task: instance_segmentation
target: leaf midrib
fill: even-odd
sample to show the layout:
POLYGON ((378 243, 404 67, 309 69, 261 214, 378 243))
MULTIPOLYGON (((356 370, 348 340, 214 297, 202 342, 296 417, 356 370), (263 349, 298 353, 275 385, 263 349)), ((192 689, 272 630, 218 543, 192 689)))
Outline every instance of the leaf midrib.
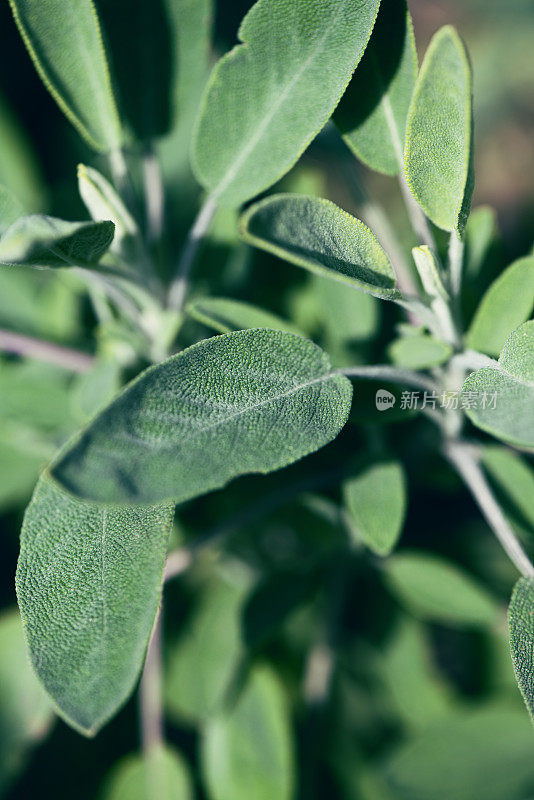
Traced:
MULTIPOLYGON (((286 101, 292 89, 299 81, 309 66, 322 48, 331 31, 336 25, 347 3, 343 3, 324 32, 317 46, 308 57, 304 63, 278 96, 270 110, 261 122, 247 144, 240 152, 236 160, 230 166, 213 191, 213 197, 217 198, 221 195, 236 176, 243 165, 257 146, 269 124, 277 112, 286 101)), ((249 47, 248 43, 243 42, 240 47, 249 47)))

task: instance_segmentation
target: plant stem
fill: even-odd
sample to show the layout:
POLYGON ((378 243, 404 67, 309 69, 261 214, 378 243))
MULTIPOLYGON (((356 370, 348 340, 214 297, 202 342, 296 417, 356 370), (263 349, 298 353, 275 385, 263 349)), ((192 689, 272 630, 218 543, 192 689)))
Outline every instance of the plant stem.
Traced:
POLYGON ((133 212, 135 205, 135 195, 130 175, 125 157, 122 148, 118 148, 109 152, 109 163, 115 186, 130 211, 133 212))
POLYGON ((453 299, 457 299, 460 293, 462 278, 463 266, 464 244, 455 231, 453 231, 450 236, 448 253, 449 271, 449 278, 451 294, 453 299))
POLYGON ((164 188, 159 160, 152 145, 148 145, 142 158, 143 179, 146 205, 147 225, 147 235, 149 243, 154 243, 160 240, 163 231, 164 221, 164 188))
POLYGON ((209 228, 217 208, 216 202, 212 197, 208 196, 201 208, 190 230, 180 259, 177 268, 174 279, 170 286, 168 298, 168 307, 173 310, 178 311, 182 310, 186 297, 191 269, 195 260, 201 243, 209 228))
POLYGON ((5 330, 0 330, 0 350, 6 352, 41 360, 75 372, 82 373, 90 369, 94 362, 94 356, 72 349, 24 335, 5 330))
POLYGON ((464 481, 478 505, 481 512, 505 551, 520 573, 526 577, 534 577, 534 567, 526 554, 507 520, 488 483, 477 458, 473 456, 473 448, 459 442, 450 442, 445 445, 445 454, 464 481))
POLYGON ((417 203, 412 196, 402 169, 399 173, 399 183, 404 202, 409 216, 412 227, 420 243, 427 245, 437 255, 437 249, 435 239, 427 219, 417 203))
POLYGON ((482 353, 472 350, 465 350, 465 351, 454 356, 451 360, 450 364, 455 368, 460 368, 466 370, 476 370, 482 368, 498 368, 498 361, 482 353))
POLYGON ((417 372, 409 370, 401 369, 387 365, 372 365, 370 366, 357 366, 335 370, 335 372, 351 377, 358 377, 364 379, 373 380, 382 379, 386 381, 404 384, 418 388, 427 391, 434 392, 438 390, 438 385, 431 379, 417 372))
POLYGON ((161 605, 157 613, 147 651, 145 663, 140 683, 139 697, 140 711, 141 735, 143 753, 147 758, 153 749, 163 742, 162 682, 161 645, 162 641, 162 626, 161 622, 162 610, 161 605))

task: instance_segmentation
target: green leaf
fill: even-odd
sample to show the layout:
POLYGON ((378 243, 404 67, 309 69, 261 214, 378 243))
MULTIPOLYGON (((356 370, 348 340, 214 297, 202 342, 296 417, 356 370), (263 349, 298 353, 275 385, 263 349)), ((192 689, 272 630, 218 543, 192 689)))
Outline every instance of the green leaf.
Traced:
POLYGON ((388 0, 381 4, 375 27, 363 57, 334 115, 334 120, 349 147, 361 161, 371 168, 389 175, 396 175, 403 167, 403 160, 406 120, 417 76, 418 64, 412 22, 405 0, 388 0))
POLYGON ((6 265, 16 265, 42 268, 49 267, 53 268, 71 266, 92 266, 103 256, 110 246, 113 240, 115 225, 111 222, 69 222, 43 215, 23 216, 11 225, 0 240, 0 263, 6 265))
POLYGON ((92 219, 97 222, 111 221, 115 226, 114 237, 110 247, 111 252, 117 252, 128 261, 139 257, 136 247, 135 237, 139 235, 137 224, 113 186, 95 169, 79 164, 77 172, 80 195, 92 219))
POLYGON ((3 236, 6 231, 17 219, 23 215, 23 209, 21 205, 6 187, 0 185, 0 236, 3 236))
POLYGON ((477 626, 488 626, 494 624, 498 613, 498 607, 492 597, 469 575, 452 563, 438 556, 421 551, 411 550, 400 553, 390 558, 386 564, 388 585, 401 602, 417 617, 426 620, 454 625, 477 626))
POLYGON ((167 8, 170 0, 99 0, 98 7, 110 47, 122 113, 137 138, 143 142, 167 133, 171 123, 173 98, 171 84, 174 63, 178 50, 177 32, 169 23, 167 8))
POLYGON ((394 299, 400 295, 395 286, 395 276, 390 261, 373 234, 363 223, 327 200, 294 194, 271 196, 251 206, 240 218, 239 228, 242 238, 249 243, 314 273, 341 281, 381 298, 394 299))
POLYGON ((508 504, 511 504, 512 510, 522 518, 534 531, 534 471, 524 459, 517 453, 507 448, 495 446, 481 448, 480 459, 482 464, 503 495, 508 504))
POLYGON ((483 708, 457 713, 426 728, 416 737, 408 739, 389 757, 385 769, 387 783, 396 800, 469 800, 481 798, 485 800, 525 800, 530 797, 534 783, 534 762, 532 756, 533 741, 531 728, 524 714, 517 710, 493 703, 483 708))
POLYGON ((22 767, 26 751, 45 737, 51 725, 53 718, 52 708, 32 671, 28 662, 20 618, 17 609, 8 609, 0 613, 0 685, 0 794, 4 792, 8 783, 22 767))
POLYGON ((318 449, 336 437, 347 420, 353 388, 345 377, 332 372, 327 356, 314 344, 293 334, 262 329, 232 333, 202 341, 142 374, 125 389, 60 456, 53 468, 54 477, 78 495, 107 502, 156 502, 171 498, 178 503, 222 486, 235 477, 248 473, 266 473, 287 465, 318 449))
POLYGON ((4 185, 22 205, 27 212, 36 212, 44 210, 47 194, 42 173, 34 147, 26 132, 19 123, 2 94, 0 92, 0 183, 4 185))
POLYGON ((356 532, 370 549, 382 556, 388 555, 397 543, 403 527, 406 511, 406 482, 402 465, 394 461, 385 461, 366 468, 355 477, 345 482, 343 488, 345 502, 356 527, 356 532))
POLYGON ((194 169, 202 184, 221 205, 237 206, 270 186, 290 169, 331 115, 364 51, 375 21, 380 0, 322 0, 310 13, 309 0, 259 0, 242 21, 238 34, 241 44, 237 45, 218 62, 210 78, 202 103, 196 129, 193 152, 194 169))
POLYGON ((419 74, 408 116, 405 150, 405 175, 413 196, 430 219, 439 227, 449 231, 457 230, 461 236, 468 217, 473 187, 472 161, 471 71, 464 45, 453 27, 445 26, 436 33, 429 46, 419 74))
POLYGON ((534 578, 521 577, 517 582, 514 588, 509 609, 510 648, 517 682, 531 718, 534 723, 534 578))
POLYGON ((192 318, 213 329, 220 333, 225 333, 237 330, 260 327, 291 332, 301 334, 295 326, 270 312, 251 304, 236 300, 224 298, 213 298, 207 297, 196 299, 186 307, 186 311, 192 318))
POLYGON ((165 689, 166 707, 170 715, 178 721, 186 720, 197 722, 207 719, 219 711, 226 697, 243 653, 240 633, 241 629, 241 612, 248 583, 220 578, 208 586, 179 640, 171 649, 165 675, 165 689))
POLYGON ((100 151, 117 149, 121 143, 121 130, 115 102, 97 13, 93 1, 89 0, 9 0, 17 26, 39 75, 54 99, 70 121, 93 148, 100 151))
POLYGON ((21 548, 17 571, 17 594, 32 666, 64 719, 82 734, 93 735, 115 714, 130 694, 139 675, 160 598, 164 562, 173 514, 173 506, 145 507, 102 507, 75 499, 43 474, 25 515, 21 536, 21 548))
POLYGON ((202 770, 211 800, 274 800, 289 800, 293 795, 294 771, 292 742, 287 709, 283 692, 271 671, 265 667, 257 667, 251 674, 247 683, 235 706, 226 713, 209 721, 204 730, 202 745, 202 770))
POLYGON ((380 316, 380 305, 373 296, 359 292, 348 292, 342 283, 318 276, 312 276, 320 320, 326 331, 327 339, 331 342, 341 342, 346 344, 356 342, 365 341, 373 337, 379 328, 380 316))
POLYGON ((69 394, 72 378, 71 374, 61 368, 42 362, 26 359, 19 361, 0 360, 0 384, 2 388, 0 395, 0 418, 5 421, 7 419, 45 431, 63 431, 71 432, 74 426, 74 418, 71 411, 69 394))
POLYGON ((467 415, 476 426, 498 438, 512 444, 534 447, 534 320, 522 324, 510 335, 505 344, 496 367, 485 367, 470 375, 463 385, 461 398, 467 415))
POLYGON ((425 334, 411 336, 403 336, 392 343, 387 350, 392 362, 400 367, 418 370, 431 368, 446 362, 452 355, 453 351, 451 346, 447 343, 425 334))
POLYGON ((509 266, 490 286, 479 305, 466 337, 467 346, 493 356, 498 356, 506 340, 515 328, 529 318, 534 307, 534 256, 519 259, 509 266))
POLYGON ((120 760, 107 780, 102 800, 163 800, 193 800, 194 796, 192 782, 187 764, 176 749, 160 744, 151 748, 147 755, 130 755, 120 760))

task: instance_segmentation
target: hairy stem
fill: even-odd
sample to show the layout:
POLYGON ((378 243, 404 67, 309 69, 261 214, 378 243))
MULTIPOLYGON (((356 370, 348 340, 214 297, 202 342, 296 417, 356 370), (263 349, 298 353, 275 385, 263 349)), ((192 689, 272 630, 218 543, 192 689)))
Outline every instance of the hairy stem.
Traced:
POLYGON ((473 453, 473 448, 458 442, 449 442, 445 447, 445 453, 448 459, 457 471, 470 491, 484 517, 496 536, 505 551, 520 573, 526 577, 534 577, 534 567, 522 547, 506 518, 489 485, 477 458, 473 453))
POLYGON ((189 276, 201 243, 208 231, 217 208, 214 198, 208 197, 202 206, 188 235, 174 278, 169 289, 168 302, 169 308, 176 311, 181 311, 185 302, 189 281, 189 276))
POLYGON ((382 379, 386 381, 403 384, 427 391, 434 392, 438 390, 438 385, 431 379, 417 372, 404 369, 400 369, 387 365, 373 365, 369 366, 357 366, 339 369, 335 372, 351 377, 358 377, 364 379, 373 380, 382 379))
POLYGON ((115 186, 117 190, 123 199, 130 211, 133 211, 135 207, 135 195, 127 163, 122 148, 118 148, 109 152, 109 163, 115 186))
POLYGON ((72 349, 24 335, 5 330, 0 330, 0 351, 28 357, 54 364, 72 371, 82 373, 90 369, 94 362, 94 356, 72 349))
POLYGON ((152 146, 148 145, 142 159, 143 180, 146 205, 147 225, 147 232, 148 240, 151 244, 157 242, 161 237, 164 225, 164 190, 160 164, 157 156, 152 146))
POLYGON ((162 677, 161 651, 162 637, 162 611, 160 606, 157 613, 148 648, 140 684, 139 695, 140 719, 142 747, 144 756, 148 757, 153 749, 163 742, 162 677))

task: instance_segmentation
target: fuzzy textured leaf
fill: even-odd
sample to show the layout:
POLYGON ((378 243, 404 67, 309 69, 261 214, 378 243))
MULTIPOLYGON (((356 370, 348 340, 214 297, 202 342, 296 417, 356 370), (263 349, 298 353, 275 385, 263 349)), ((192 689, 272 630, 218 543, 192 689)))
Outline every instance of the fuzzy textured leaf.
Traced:
POLYGON ((235 706, 228 712, 212 719, 205 727, 202 745, 202 767, 211 800, 274 800, 290 800, 293 794, 293 756, 291 736, 285 700, 281 688, 272 673, 266 667, 259 667, 252 672, 246 685, 235 706))
POLYGON ((406 511, 406 483, 402 466, 399 462, 390 461, 376 464, 367 468, 355 477, 345 482, 343 489, 346 504, 356 527, 356 532, 370 549, 382 556, 388 555, 394 547, 401 533, 406 511))
POLYGON ((129 755, 122 759, 114 768, 106 784, 101 800, 161 800, 193 800, 194 796, 192 783, 187 764, 178 751, 173 748, 162 745, 154 745, 146 755, 129 755))
POLYGON ((522 695, 531 718, 534 722, 534 578, 521 577, 517 582, 512 595, 509 612, 510 645, 515 674, 522 695))
POLYGON ((100 151, 109 151, 121 145, 121 130, 113 93, 97 12, 91 0, 9 0, 16 23, 34 64, 46 87, 69 120, 93 148, 100 151))
POLYGON ((271 196, 251 206, 241 217, 239 227, 242 238, 249 243, 314 273, 341 281, 381 298, 392 299, 400 295, 395 286, 395 275, 389 259, 368 227, 330 201, 319 198, 293 194, 271 196))
POLYGON ((347 420, 353 390, 345 376, 333 373, 327 355, 312 343, 293 334, 265 329, 233 332, 202 341, 162 363, 147 370, 126 388, 63 453, 53 467, 55 477, 77 495, 104 502, 157 502, 170 499, 181 502, 224 485, 233 478, 246 473, 266 473, 287 465, 318 449, 336 437, 347 420))
POLYGON ((361 161, 371 168, 389 175, 396 175, 403 167, 403 160, 406 120, 417 76, 418 64, 412 22, 405 0, 389 0, 382 2, 372 35, 363 57, 339 105, 334 113, 334 120, 348 146, 361 161))
POLYGON ((466 413, 476 426, 498 438, 512 444, 534 448, 534 321, 528 321, 519 326, 508 338, 503 348, 496 367, 484 367, 468 377, 462 388, 462 400, 467 404, 466 413), (471 398, 477 404, 470 404, 471 398))
POLYGON ((429 46, 419 74, 408 116, 405 147, 405 175, 413 196, 430 219, 440 228, 462 234, 469 214, 473 186, 472 169, 472 142, 471 71, 464 45, 453 27, 445 26, 436 33, 429 46))
POLYGON ((308 0, 259 0, 245 16, 238 33, 240 43, 222 58, 214 68, 203 99, 197 124, 193 152, 193 164, 199 180, 222 205, 237 206, 266 189, 290 169, 331 115, 345 89, 369 39, 378 12, 379 0, 325 0, 311 6, 308 0))
POLYGON ((482 299, 467 334, 466 342, 469 347, 492 356, 498 356, 506 340, 513 330, 530 317, 534 306, 534 257, 530 256, 515 261, 492 283, 482 299))
POLYGON ((97 222, 69 222, 43 215, 31 215, 20 218, 10 226, 0 240, 0 263, 7 265, 28 266, 40 268, 50 267, 54 268, 70 266, 92 266, 103 256, 113 241, 115 226, 111 221, 97 222))
POLYGON ((17 571, 17 594, 32 665, 59 712, 74 728, 87 735, 95 734, 127 699, 139 675, 160 597, 164 562, 173 515, 173 506, 145 507, 103 507, 81 501, 71 496, 45 474, 41 477, 25 516, 21 536, 21 548, 17 571))
POLYGON ((467 574, 453 564, 433 554, 413 550, 400 553, 390 558, 387 563, 387 579, 391 588, 412 613, 421 619, 455 625, 479 626, 492 625, 495 621, 498 607, 486 590, 467 574))
POLYGON ((392 343, 388 349, 388 353, 393 363, 400 367, 412 369, 427 369, 442 364, 450 358, 453 352, 452 347, 447 343, 425 334, 410 336, 403 336, 392 343))
POLYGON ((534 530, 534 470, 525 459, 512 450, 501 446, 490 446, 482 449, 480 456, 481 462, 514 514, 534 530))
POLYGON ((226 333, 236 330, 260 327, 292 332, 299 334, 300 332, 293 324, 270 312, 251 304, 233 299, 216 297, 199 298, 188 304, 186 311, 191 317, 220 333, 226 333))

